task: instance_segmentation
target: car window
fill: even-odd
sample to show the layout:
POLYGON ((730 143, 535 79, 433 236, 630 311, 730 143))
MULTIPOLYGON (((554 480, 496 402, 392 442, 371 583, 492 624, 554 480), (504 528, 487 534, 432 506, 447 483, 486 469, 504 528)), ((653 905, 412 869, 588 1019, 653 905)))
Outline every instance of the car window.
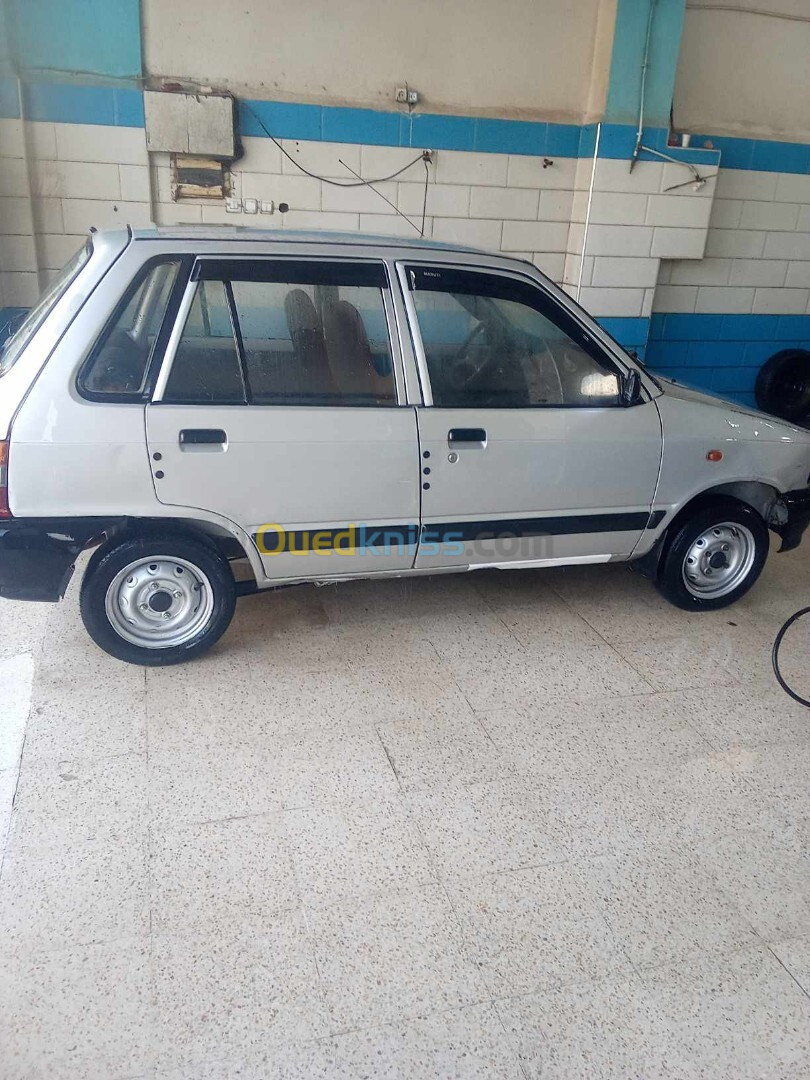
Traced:
POLYGON ((0 352, 0 377, 11 368, 69 286, 74 281, 88 261, 92 253, 92 242, 88 240, 83 246, 70 260, 21 323, 15 332, 4 344, 0 352))
POLYGON ((194 403, 245 404, 246 397, 238 351, 224 282, 211 280, 199 282, 175 355, 163 399, 172 403, 194 403))
POLYGON ((381 264, 332 263, 297 260, 230 260, 203 261, 197 270, 201 280, 164 395, 164 401, 232 402, 244 386, 244 400, 256 405, 393 406, 397 400, 391 348, 384 304, 385 274, 381 264))
POLYGON ((561 310, 555 311, 549 298, 529 282, 481 272, 412 267, 407 270, 426 358, 434 406, 461 408, 577 407, 615 405, 619 404, 619 378, 584 331, 561 310))
POLYGON ((79 374, 79 389, 92 398, 131 400, 139 398, 144 392, 150 360, 180 264, 178 259, 157 263, 146 269, 139 278, 117 314, 105 330, 79 374))

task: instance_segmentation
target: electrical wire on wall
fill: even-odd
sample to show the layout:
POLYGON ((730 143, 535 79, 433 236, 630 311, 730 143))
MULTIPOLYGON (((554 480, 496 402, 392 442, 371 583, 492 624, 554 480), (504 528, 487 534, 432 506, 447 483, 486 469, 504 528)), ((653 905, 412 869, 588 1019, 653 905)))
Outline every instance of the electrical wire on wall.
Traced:
POLYGON ((277 146, 283 155, 305 175, 331 186, 347 188, 369 187, 401 217, 409 223, 420 235, 424 236, 429 175, 429 165, 432 161, 432 152, 428 150, 422 152, 411 161, 391 174, 373 179, 365 179, 341 159, 338 159, 339 163, 357 178, 353 180, 343 180, 321 176, 307 169, 296 160, 270 131, 257 113, 245 100, 240 102, 242 108, 252 116, 262 129, 267 137, 277 146), (422 214, 421 227, 403 212, 381 192, 376 189, 373 185, 396 179, 421 161, 425 165, 425 185, 422 214))

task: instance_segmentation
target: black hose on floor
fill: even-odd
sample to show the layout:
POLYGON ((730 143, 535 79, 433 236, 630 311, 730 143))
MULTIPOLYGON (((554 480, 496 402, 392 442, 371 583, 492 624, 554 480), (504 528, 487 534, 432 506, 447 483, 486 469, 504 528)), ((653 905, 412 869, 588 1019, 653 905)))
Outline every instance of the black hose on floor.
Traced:
POLYGON ((810 701, 797 694, 787 683, 781 673, 779 666, 779 650, 785 635, 792 625, 802 617, 810 612, 810 607, 806 607, 794 613, 781 627, 775 639, 772 651, 772 664, 775 675, 782 689, 793 699, 806 707, 810 708, 810 701))

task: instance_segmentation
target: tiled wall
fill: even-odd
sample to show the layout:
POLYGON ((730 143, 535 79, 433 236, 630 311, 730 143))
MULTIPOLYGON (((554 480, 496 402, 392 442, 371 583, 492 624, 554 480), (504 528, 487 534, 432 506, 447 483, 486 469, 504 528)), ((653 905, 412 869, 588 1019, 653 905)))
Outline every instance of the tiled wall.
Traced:
MULTIPOLYGON (((805 345, 810 335, 810 150, 772 143, 768 154, 752 141, 699 138, 690 150, 668 148, 662 128, 645 132, 645 145, 694 165, 705 182, 695 187, 686 166, 645 153, 632 170, 628 165, 636 135, 630 126, 602 125, 596 158, 597 129, 466 117, 412 116, 319 106, 252 102, 241 114, 244 155, 233 167, 234 196, 290 204, 287 214, 230 214, 221 203, 173 201, 168 156, 147 154, 140 97, 136 91, 81 87, 55 88, 46 84, 28 88, 26 129, 12 116, 0 121, 0 308, 32 304, 39 290, 82 242, 90 227, 218 222, 276 228, 335 229, 415 236, 420 232, 395 210, 421 225, 425 170, 420 160, 397 178, 370 188, 341 188, 303 174, 260 129, 255 111, 296 161, 326 179, 385 176, 412 161, 423 148, 437 151, 429 171, 425 236, 526 257, 581 300, 625 346, 647 351, 648 364, 685 381, 750 401, 759 364, 785 343, 805 345), (752 170, 753 160, 780 165, 779 171, 752 170)), ((0 112, 13 113, 15 103, 7 92, 0 102, 0 112)))

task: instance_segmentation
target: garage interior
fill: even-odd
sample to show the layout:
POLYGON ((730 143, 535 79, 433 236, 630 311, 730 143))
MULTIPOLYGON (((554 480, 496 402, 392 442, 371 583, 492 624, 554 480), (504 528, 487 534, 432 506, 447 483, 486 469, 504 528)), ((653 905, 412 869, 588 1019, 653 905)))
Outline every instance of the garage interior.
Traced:
MULTIPOLYGON (((148 671, 112 660, 86 640, 78 614, 79 569, 61 605, 0 602, 0 1075, 9 1080, 221 1080, 225 1078, 810 1078, 810 710, 783 693, 770 666, 774 637, 789 615, 810 603, 808 544, 779 555, 777 536, 757 586, 732 608, 696 616, 669 606, 641 576, 618 564, 308 586, 240 599, 233 626, 210 654, 187 666, 148 671)), ((0 341, 95 228, 218 225, 371 233, 465 244, 530 260, 654 373, 810 425, 810 17, 805 0, 503 0, 241 4, 208 0, 0 0, 0 341)), ((785 640, 783 674, 801 696, 810 697, 810 617, 785 640)))

